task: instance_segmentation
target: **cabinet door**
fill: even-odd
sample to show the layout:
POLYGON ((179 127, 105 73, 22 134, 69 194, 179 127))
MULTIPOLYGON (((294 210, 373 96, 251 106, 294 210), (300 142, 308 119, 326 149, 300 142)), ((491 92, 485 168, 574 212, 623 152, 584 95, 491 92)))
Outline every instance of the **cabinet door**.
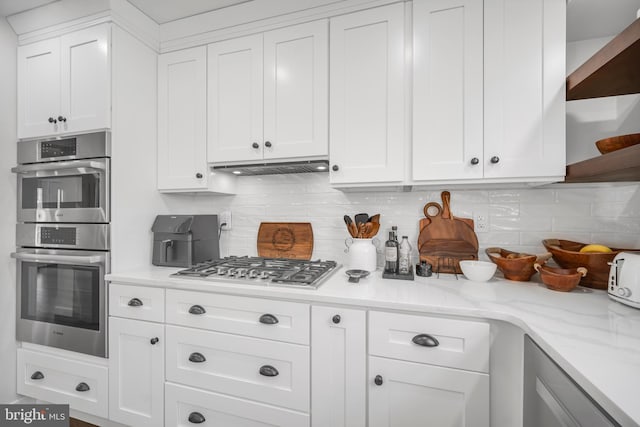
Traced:
POLYGON ((561 0, 485 0, 485 104, 484 171, 485 177, 529 177, 564 176, 565 172, 565 28, 566 3, 561 0))
POLYGON ((351 183, 400 182, 404 177, 405 145, 405 124, 404 3, 395 4, 332 18, 330 22, 330 152, 332 168, 330 179, 332 184, 351 183))
POLYGON ((483 62, 482 27, 483 15, 482 3, 475 0, 415 0, 413 7, 413 47, 414 51, 413 76, 413 180, 433 180, 483 178, 483 80, 482 76, 483 62))
POLYGON ((374 427, 425 425, 443 427, 489 427, 490 412, 489 393, 489 376, 485 374, 375 357, 369 357, 369 426, 374 427))
POLYGON ((214 163, 240 161, 258 161, 263 159, 263 35, 253 35, 246 37, 215 43, 208 46, 208 161, 214 163))
POLYGON ((164 374, 164 326, 160 324, 109 317, 109 344, 110 348, 109 371, 109 419, 126 425, 145 426, 163 426, 164 374))
POLYGON ((312 355, 312 393, 312 425, 316 427, 330 426, 335 427, 364 427, 366 423, 366 311, 314 306, 312 310, 312 342, 311 347, 312 355))
POLYGON ((109 24, 103 24, 65 35, 60 38, 61 54, 61 108, 58 114, 63 119, 58 124, 63 132, 76 132, 106 128, 110 128, 111 93, 110 82, 110 29, 109 24))
POLYGON ((60 111, 60 38, 56 38, 19 47, 17 51, 18 58, 17 65, 17 78, 18 82, 17 99, 17 115, 18 125, 17 134, 18 138, 25 138, 55 134, 58 130, 58 125, 53 123, 60 111))
POLYGON ((264 159, 321 156, 328 155, 328 24, 326 20, 271 31, 264 34, 264 159))
POLYGON ((206 107, 206 47, 203 46, 160 55, 158 61, 158 189, 193 189, 206 188, 207 184, 206 107))

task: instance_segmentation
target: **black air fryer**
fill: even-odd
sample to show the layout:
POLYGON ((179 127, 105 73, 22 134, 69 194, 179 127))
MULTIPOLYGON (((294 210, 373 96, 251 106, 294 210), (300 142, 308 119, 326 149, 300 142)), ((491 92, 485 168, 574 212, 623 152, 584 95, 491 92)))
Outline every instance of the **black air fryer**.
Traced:
POLYGON ((152 230, 154 234, 152 264, 157 266, 188 267, 205 261, 219 258, 218 219, 217 215, 158 215, 153 223, 152 230))

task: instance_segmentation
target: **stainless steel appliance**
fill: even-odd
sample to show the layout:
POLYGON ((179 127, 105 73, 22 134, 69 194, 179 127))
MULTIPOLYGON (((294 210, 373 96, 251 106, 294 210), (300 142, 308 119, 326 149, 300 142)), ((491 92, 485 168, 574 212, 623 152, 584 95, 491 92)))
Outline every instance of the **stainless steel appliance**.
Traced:
POLYGON ((608 293, 611 298, 622 303, 636 308, 640 308, 640 253, 632 253, 620 252, 614 259, 611 265, 608 288, 608 293))
POLYGON ((16 229, 17 251, 11 255, 17 260, 17 323, 16 336, 19 341, 30 342, 103 357, 107 356, 107 326, 106 293, 104 275, 110 271, 109 224, 18 224, 16 229))
POLYGON ((109 223, 110 219, 110 162, 111 148, 109 132, 99 132, 56 139, 18 141, 18 166, 12 169, 18 176, 17 218, 19 222, 109 223))
POLYGON ((178 272, 172 275, 176 277, 202 279, 206 280, 270 286, 278 286, 299 288, 316 289, 332 274, 338 265, 335 261, 315 261, 253 257, 226 257, 226 258, 209 261, 178 272))
POLYGON ((155 220, 152 229, 154 236, 152 260, 152 264, 160 266, 189 267, 195 264, 208 260, 219 258, 219 242, 218 219, 217 215, 158 215, 155 220))

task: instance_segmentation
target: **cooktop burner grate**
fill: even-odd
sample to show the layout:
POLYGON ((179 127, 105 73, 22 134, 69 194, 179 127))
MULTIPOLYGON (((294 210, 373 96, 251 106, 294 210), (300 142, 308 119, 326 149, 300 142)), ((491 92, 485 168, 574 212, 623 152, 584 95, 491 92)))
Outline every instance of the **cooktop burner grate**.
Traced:
POLYGON ((233 282, 263 285, 309 288, 316 289, 339 265, 334 261, 283 259, 255 257, 228 257, 204 262, 171 275, 176 277, 195 278, 207 280, 233 282))

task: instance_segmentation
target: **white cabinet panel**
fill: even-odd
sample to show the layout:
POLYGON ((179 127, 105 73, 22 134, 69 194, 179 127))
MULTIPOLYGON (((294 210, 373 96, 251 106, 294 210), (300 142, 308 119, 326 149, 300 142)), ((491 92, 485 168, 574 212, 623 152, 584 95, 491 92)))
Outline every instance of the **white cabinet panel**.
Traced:
POLYGON ((565 2, 557 0, 485 0, 485 43, 485 95, 484 172, 486 177, 565 176, 565 87, 565 2))
POLYGON ((207 188, 207 170, 206 117, 207 105, 206 96, 207 78, 206 47, 194 48, 160 55, 158 61, 158 189, 190 189, 207 188))
POLYGON ((309 410, 310 388, 309 348, 305 346, 226 334, 172 326, 166 326, 167 352, 166 379, 170 381, 198 387, 239 397, 306 412, 309 410))
POLYGON ((163 408, 164 362, 164 325, 147 322, 115 318, 111 317, 109 321, 109 345, 110 349, 109 370, 109 419, 128 425, 143 426, 162 426, 164 414, 163 408))
POLYGON ((365 427, 366 420, 366 311, 331 307, 313 306, 312 311, 312 341, 311 345, 312 359, 311 383, 312 387, 312 401, 311 405, 312 423, 313 427, 365 427))
POLYGON ((208 48, 208 161, 214 163, 262 159, 263 125, 263 39, 261 34, 210 44, 208 48))
POLYGON ((483 12, 482 3, 475 0, 415 0, 413 6, 413 153, 413 178, 417 180, 432 180, 482 178, 483 174, 483 36, 483 12))
POLYGON ((62 77, 61 86, 61 114, 64 122, 58 123, 63 132, 77 132, 94 129, 109 128, 111 112, 110 39, 110 28, 107 23, 64 35, 60 38, 61 52, 62 77))
POLYGON ((404 179, 405 143, 405 120, 404 3, 386 6, 332 18, 330 24, 330 146, 332 168, 330 179, 332 184, 370 182, 398 182, 404 179))
POLYGON ((109 283, 109 315, 133 319, 159 322, 163 322, 165 309, 164 298, 165 292, 164 288, 158 288, 109 283))
POLYGON ((203 391, 188 387, 166 383, 166 426, 190 427, 196 424, 214 427, 218 426, 231 427, 304 427, 309 426, 309 415, 285 409, 262 404, 216 393, 203 391))
POLYGON ((490 427, 489 376, 485 374, 375 357, 369 357, 370 376, 369 381, 369 426, 376 427, 426 425, 442 427, 490 427))
POLYGON ((264 159, 316 156, 326 156, 328 152, 328 22, 323 20, 264 33, 264 159))
POLYGON ((57 121, 57 117, 60 111, 60 46, 59 39, 55 38, 19 47, 17 52, 18 56, 17 66, 18 84, 17 104, 18 138, 25 138, 40 135, 54 134, 57 130, 57 124, 50 123, 49 119, 57 121))
POLYGON ((86 362, 24 349, 17 349, 17 390, 19 394, 58 404, 69 404, 71 409, 77 410, 101 417, 106 418, 108 414, 108 370, 106 366, 95 365, 86 362))

